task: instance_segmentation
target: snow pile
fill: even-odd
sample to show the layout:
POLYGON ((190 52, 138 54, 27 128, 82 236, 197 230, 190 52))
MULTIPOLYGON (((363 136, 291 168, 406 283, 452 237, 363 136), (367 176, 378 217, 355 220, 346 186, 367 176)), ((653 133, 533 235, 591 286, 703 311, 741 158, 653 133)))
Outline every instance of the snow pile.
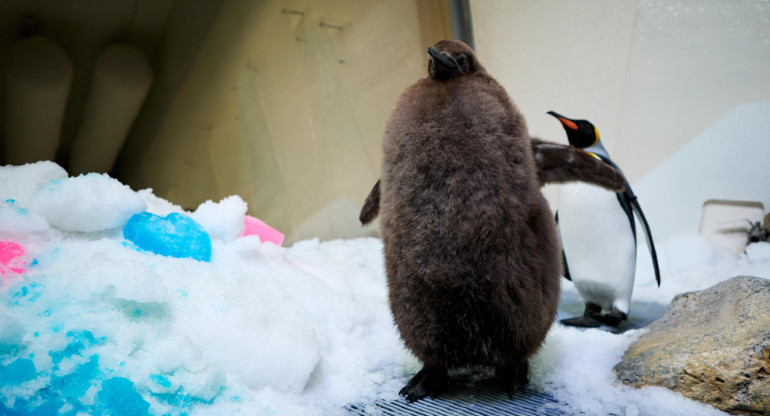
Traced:
POLYGON ((51 226, 63 231, 76 232, 97 232, 122 227, 130 216, 145 209, 146 205, 142 199, 128 187, 104 174, 91 173, 77 177, 51 180, 28 202, 31 209, 45 218, 51 226), (111 195, 105 199, 103 195, 111 195))
MULTIPOLYGON (((554 324, 543 347, 531 365, 533 384, 576 409, 594 415, 727 415, 711 407, 686 399, 682 396, 662 387, 631 388, 617 381, 612 369, 620 360, 626 349, 644 330, 630 331, 618 335, 595 329, 583 330, 554 324)), ((745 253, 738 255, 714 244, 696 234, 681 234, 669 239, 655 242, 661 273, 661 286, 657 288, 653 267, 645 239, 638 235, 637 261, 633 300, 669 305, 675 296, 681 293, 706 289, 734 276, 747 275, 770 279, 770 243, 756 243, 748 246, 745 253)), ((562 280, 562 290, 578 293, 572 281, 562 280)), ((631 316, 635 312, 632 305, 631 316)))
POLYGON ((656 246, 661 269, 661 287, 657 288, 648 249, 643 238, 640 238, 637 259, 636 279, 633 298, 637 300, 664 304, 668 305, 678 293, 707 289, 728 278, 739 275, 745 275, 770 278, 770 243, 763 242, 749 245, 743 254, 737 255, 725 248, 716 245, 696 234, 681 234, 659 242, 656 246))
POLYGON ((569 403, 570 409, 590 415, 678 415, 683 416, 704 415, 727 415, 722 412, 704 404, 689 400, 679 394, 662 387, 645 387, 637 389, 624 385, 617 380, 612 369, 620 360, 625 350, 639 335, 641 331, 629 331, 623 334, 614 334, 597 329, 583 330, 554 324, 541 351, 536 355, 531 364, 531 385, 549 393, 562 402, 569 403))
POLYGON ((325 414, 351 401, 395 395, 408 358, 392 325, 387 305, 379 239, 324 243, 308 240, 289 249, 261 243, 256 236, 236 238, 242 231, 246 204, 237 196, 203 204, 192 216, 212 237, 211 263, 185 258, 166 257, 139 250, 122 238, 122 228, 131 216, 145 210, 160 215, 183 210, 153 196, 149 190, 134 192, 108 176, 91 174, 70 178, 47 163, 1 169, 0 240, 12 240, 24 246, 31 260, 25 274, 0 276, 0 414, 122 414, 325 414))
MULTIPOLYGON (((0 414, 119 415, 312 415, 341 414, 346 403, 368 403, 376 399, 394 399, 408 377, 419 368, 419 363, 402 347, 388 309, 381 240, 373 239, 299 242, 289 249, 262 242, 255 236, 240 237, 247 205, 237 196, 203 204, 191 214, 145 190, 134 192, 108 176, 93 174, 70 178, 55 164, 44 162, 31 165, 0 168, 0 240, 23 246, 25 272, 0 275, 0 414), (211 262, 163 256, 140 250, 123 238, 122 229, 131 216, 145 211, 162 217, 174 212, 190 216, 206 230, 211 240, 211 262)), ((636 390, 618 384, 610 370, 639 332, 614 335, 598 330, 580 331, 555 324, 543 348, 532 361, 532 384, 588 414, 711 414, 717 412, 665 390, 650 388, 636 390)), ((661 290, 654 287, 651 267, 640 261, 635 298, 667 304, 678 292, 703 288, 742 272, 770 278, 770 245, 757 245, 740 257, 721 250, 694 236, 682 236, 659 244, 663 274, 661 290)))

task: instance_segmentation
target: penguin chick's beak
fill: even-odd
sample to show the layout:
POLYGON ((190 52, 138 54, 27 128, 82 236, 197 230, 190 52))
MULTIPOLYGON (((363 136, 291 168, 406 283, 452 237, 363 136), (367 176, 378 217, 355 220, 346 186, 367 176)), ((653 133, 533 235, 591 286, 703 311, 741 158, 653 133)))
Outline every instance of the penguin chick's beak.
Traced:
POLYGON ((436 69, 438 72, 449 71, 456 71, 460 69, 460 68, 456 61, 450 57, 446 56, 433 46, 429 46, 427 51, 431 58, 436 64, 436 69))
POLYGON ((572 130, 578 130, 578 128, 577 124, 573 121, 553 111, 549 111, 548 114, 553 116, 557 118, 562 124, 565 128, 568 128, 572 130))

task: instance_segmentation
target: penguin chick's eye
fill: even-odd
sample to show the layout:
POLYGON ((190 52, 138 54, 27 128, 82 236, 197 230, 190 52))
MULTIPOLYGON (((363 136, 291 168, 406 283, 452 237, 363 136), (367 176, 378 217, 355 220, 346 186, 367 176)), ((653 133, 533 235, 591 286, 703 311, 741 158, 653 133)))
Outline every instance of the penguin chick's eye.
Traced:
POLYGON ((455 60, 460 70, 461 69, 465 69, 468 65, 468 61, 467 57, 464 53, 460 53, 455 59, 455 60))

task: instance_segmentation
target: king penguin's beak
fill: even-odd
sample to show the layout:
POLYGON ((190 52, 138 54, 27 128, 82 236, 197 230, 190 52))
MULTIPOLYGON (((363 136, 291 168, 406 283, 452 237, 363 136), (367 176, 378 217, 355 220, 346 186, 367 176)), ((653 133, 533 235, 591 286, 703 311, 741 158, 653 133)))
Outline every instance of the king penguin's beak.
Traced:
POLYGON ((440 69, 452 71, 459 70, 459 67, 455 61, 442 53, 437 49, 432 46, 427 48, 427 52, 437 65, 437 69, 440 69))
POLYGON ((578 128, 577 124, 572 120, 565 117, 553 111, 549 111, 547 114, 551 115, 557 118, 562 124, 565 128, 568 128, 572 130, 577 130, 578 128))

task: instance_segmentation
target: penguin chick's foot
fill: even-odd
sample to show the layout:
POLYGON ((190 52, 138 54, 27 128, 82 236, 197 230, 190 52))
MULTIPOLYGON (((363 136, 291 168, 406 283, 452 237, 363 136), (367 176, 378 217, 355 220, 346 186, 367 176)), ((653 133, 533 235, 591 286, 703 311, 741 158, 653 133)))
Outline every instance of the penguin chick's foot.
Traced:
POLYGON ((424 366, 406 385, 398 394, 402 396, 409 402, 414 402, 428 396, 435 398, 444 392, 448 388, 449 382, 449 378, 446 369, 424 366))
POLYGON ((606 314, 594 315, 593 318, 605 325, 613 327, 617 327, 621 321, 627 319, 627 314, 613 308, 612 311, 606 314))
POLYGON ((518 390, 526 386, 529 381, 529 366, 528 361, 524 361, 524 362, 512 365, 508 365, 504 367, 497 368, 495 372, 497 379, 502 385, 505 390, 508 394, 510 399, 517 390, 518 390))

